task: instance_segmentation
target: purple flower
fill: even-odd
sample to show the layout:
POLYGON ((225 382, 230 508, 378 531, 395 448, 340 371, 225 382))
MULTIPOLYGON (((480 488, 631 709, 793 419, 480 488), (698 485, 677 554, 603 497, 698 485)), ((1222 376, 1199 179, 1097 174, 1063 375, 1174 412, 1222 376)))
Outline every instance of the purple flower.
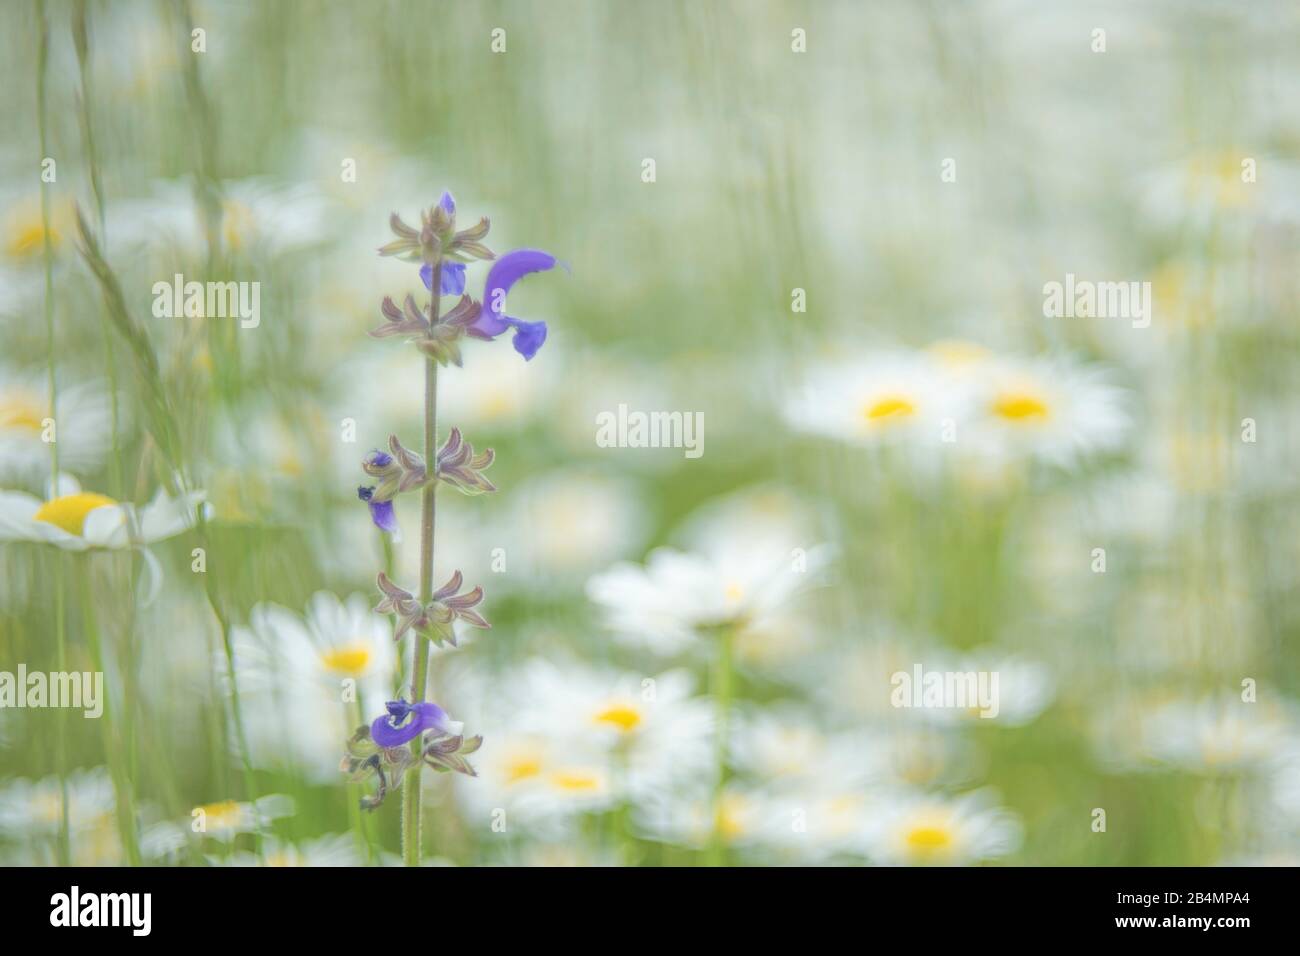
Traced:
MULTIPOLYGON (((441 263, 440 278, 440 295, 463 295, 466 282, 466 264, 445 260, 441 263)), ((419 270, 419 274, 426 288, 432 290, 432 266, 426 262, 419 270)))
POLYGON ((450 218, 455 215, 456 209, 454 198, 449 191, 444 191, 439 201, 439 205, 450 218))
POLYGON ((398 532, 398 525, 392 500, 375 501, 373 497, 374 493, 373 487, 361 486, 358 489, 358 498, 368 503, 373 523, 381 530, 391 534, 398 532))
POLYGON ((388 715, 377 718, 371 725, 371 737, 380 747, 391 748, 402 746, 429 729, 436 730, 439 735, 459 735, 462 726, 459 722, 451 721, 446 712, 434 702, 410 704, 400 699, 386 703, 388 715))
POLYGON ((493 263, 487 278, 483 300, 483 309, 477 321, 471 328, 471 333, 480 338, 493 339, 510 328, 514 328, 513 346, 526 360, 530 360, 546 340, 547 330, 546 322, 528 322, 506 315, 504 309, 506 296, 515 283, 526 275, 552 269, 558 261, 552 255, 536 249, 520 249, 504 254, 493 263))

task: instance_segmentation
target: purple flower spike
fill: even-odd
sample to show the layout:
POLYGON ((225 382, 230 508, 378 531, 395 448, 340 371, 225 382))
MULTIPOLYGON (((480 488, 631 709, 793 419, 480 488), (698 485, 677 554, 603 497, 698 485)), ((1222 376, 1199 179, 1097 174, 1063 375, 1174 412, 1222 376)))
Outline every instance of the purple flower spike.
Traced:
POLYGON ((448 216, 454 216, 456 211, 455 201, 449 191, 444 191, 439 201, 439 205, 448 216))
POLYGON ((358 497, 362 500, 367 502, 373 522, 381 530, 393 535, 399 530, 392 500, 377 501, 373 499, 374 491, 372 487, 360 486, 358 490, 358 497))
MULTIPOLYGON (((524 346, 531 346, 534 353, 545 338, 544 330, 539 336, 537 332, 520 329, 520 325, 533 325, 515 320, 505 314, 505 298, 514 284, 526 275, 552 269, 557 263, 555 257, 541 250, 529 249, 519 249, 504 254, 493 263, 488 275, 484 292, 482 313, 472 329, 482 337, 494 338, 514 325, 525 338, 524 346)), ((521 354, 528 355, 520 348, 521 354)))
POLYGON ((458 722, 451 721, 445 711, 435 703, 429 702, 409 704, 404 701, 393 701, 386 704, 388 715, 377 718, 371 725, 371 736, 375 743, 384 748, 399 747, 409 742, 431 728, 442 735, 453 735, 460 732, 461 726, 458 722))
MULTIPOLYGON (((449 261, 444 261, 441 266, 440 277, 440 295, 463 295, 466 282, 466 264, 449 261)), ((426 262, 421 268, 419 273, 422 280, 427 289, 432 289, 432 266, 426 262)))
POLYGON ((547 327, 545 322, 528 322, 510 319, 510 322, 516 330, 512 342, 514 349, 527 360, 531 360, 545 341, 547 334, 547 327))

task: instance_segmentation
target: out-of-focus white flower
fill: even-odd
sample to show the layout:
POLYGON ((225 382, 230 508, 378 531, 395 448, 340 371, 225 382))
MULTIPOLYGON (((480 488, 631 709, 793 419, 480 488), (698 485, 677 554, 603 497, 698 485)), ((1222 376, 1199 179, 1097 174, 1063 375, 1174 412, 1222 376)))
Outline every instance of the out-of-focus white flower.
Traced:
MULTIPOLYGON (((317 592, 309 602, 304 616, 273 604, 258 605, 251 613, 248 628, 236 628, 233 635, 237 673, 251 758, 260 767, 286 762, 297 766, 318 781, 336 781, 343 742, 392 694, 396 656, 389 617, 373 613, 369 599, 357 593, 343 601, 330 592, 317 592)), ((224 655, 218 655, 216 665, 224 675, 227 666, 224 655)))
POLYGON ((871 355, 857 361, 828 364, 810 370, 806 382, 785 407, 786 418, 796 429, 859 445, 874 446, 905 443, 912 447, 937 446, 942 438, 943 421, 952 416, 950 388, 931 361, 916 353, 896 351, 871 355))
POLYGON ((1123 443, 1131 419, 1126 393, 1108 382, 1104 373, 1061 359, 1019 359, 1001 358, 982 363, 978 373, 965 383, 963 402, 965 409, 953 447, 960 460, 980 470, 1009 465, 1027 458, 1067 467, 1089 454, 1113 451, 1123 443))
POLYGON ((54 493, 45 501, 22 491, 0 491, 0 541, 25 541, 48 544, 70 551, 139 549, 149 571, 142 584, 141 604, 147 606, 154 601, 161 586, 162 570, 148 545, 173 537, 196 525, 196 509, 203 505, 204 491, 189 491, 174 499, 160 488, 149 503, 138 509, 133 505, 120 503, 103 494, 82 491, 75 479, 63 474, 54 493))
POLYGON ((651 802, 637 812, 636 820, 641 831, 651 839, 701 850, 717 838, 727 848, 744 848, 762 844, 768 840, 776 818, 772 801, 763 791, 730 782, 716 801, 711 793, 695 788, 680 789, 651 802))
MULTIPOLYGON (((45 836, 56 834, 60 830, 63 808, 60 779, 54 775, 34 781, 21 778, 8 783, 0 792, 0 832, 12 837, 45 836)), ((73 833, 100 825, 106 819, 111 819, 115 802, 110 775, 104 767, 74 771, 67 776, 68 817, 69 831, 73 833)))
POLYGON ((201 841, 206 837, 228 844, 240 835, 265 831, 273 820, 291 815, 296 811, 293 799, 285 794, 269 794, 251 802, 226 800, 194 807, 186 822, 164 821, 148 826, 141 836, 141 850, 150 859, 160 859, 174 855, 193 841, 201 841))
POLYGON ((990 792, 982 790, 956 797, 933 794, 902 792, 891 795, 873 809, 866 835, 866 846, 872 859, 883 864, 920 865, 962 865, 1006 856, 1017 849, 1022 839, 1022 827, 1014 814, 995 805, 990 792))
POLYGON ((737 507, 700 515, 684 525, 691 552, 661 547, 650 554, 644 566, 622 562, 588 580, 587 595, 602 608, 608 625, 620 636, 665 655, 677 653, 711 630, 730 627, 738 636, 752 630, 762 630, 827 563, 831 550, 810 540, 816 529, 792 526, 781 520, 750 520, 751 510, 737 507))
POLYGON ((0 204, 0 259, 6 260, 15 267, 25 268, 38 266, 43 260, 47 234, 52 254, 59 254, 66 246, 75 223, 72 202, 66 201, 60 202, 51 197, 49 205, 49 227, 47 231, 38 194, 10 193, 0 204))
POLYGON ((260 858, 257 854, 241 851, 224 858, 212 856, 209 861, 211 865, 246 867, 338 867, 363 865, 364 861, 358 849, 355 834, 341 833, 328 835, 298 843, 272 838, 267 838, 260 858))
POLYGON ((1296 222, 1300 217, 1300 172, 1295 163, 1259 153, 1249 147, 1225 145, 1196 151, 1151 173, 1141 184, 1140 208, 1158 227, 1173 228, 1189 225, 1199 229, 1226 220, 1239 220, 1296 222))
POLYGON ((802 787, 815 782, 832 787, 847 788, 878 778, 888 770, 888 753, 879 740, 857 732, 824 734, 806 713, 791 705, 777 705, 751 709, 742 713, 737 721, 730 748, 731 761, 740 770, 766 787, 802 787))
MULTIPOLYGON (((1022 726, 1034 720, 1051 702, 1055 695, 1055 682, 1049 669, 1043 664, 1011 656, 977 652, 960 659, 946 659, 918 653, 918 659, 924 661, 922 684, 931 673, 961 687, 958 691, 965 699, 966 706, 952 706, 952 701, 943 701, 948 706, 924 706, 925 686, 920 689, 924 705, 910 709, 915 716, 940 724, 966 723, 1005 726, 1022 726), (981 686, 991 699, 986 704, 979 699, 981 686)), ((911 678, 913 672, 904 670, 911 678)))
MULTIPOLYGON (((233 254, 279 254, 324 243, 331 236, 326 228, 332 203, 309 183, 284 184, 264 177, 220 183, 221 205, 220 239, 224 249, 233 254)), ((202 251, 206 242, 203 219, 191 184, 181 181, 162 181, 155 183, 150 197, 115 202, 107 215, 113 226, 109 236, 114 247, 130 248, 140 246, 161 250, 177 247, 193 255, 202 251)))
POLYGON ((789 555, 753 552, 747 554, 733 548, 707 555, 662 548, 650 553, 644 566, 621 563, 589 580, 587 595, 603 609, 608 626, 624 639, 644 645, 660 654, 671 655, 686 649, 707 631, 722 628, 748 629, 777 611, 806 581, 806 573, 794 569, 789 555))
POLYGON ((98 385, 84 383, 58 389, 58 421, 50 412, 47 384, 38 376, 24 376, 0 369, 0 475, 26 482, 38 481, 49 474, 51 453, 49 437, 57 441, 60 466, 73 471, 94 470, 102 461, 111 441, 111 399, 98 385))
POLYGON ((1232 693, 1195 699, 1174 700, 1156 707, 1145 715, 1137 732, 1147 756, 1184 769, 1209 774, 1225 774, 1278 765, 1295 743, 1296 728, 1285 707, 1260 701, 1247 703, 1232 693))
POLYGON ((626 480, 579 469, 551 472, 510 491, 510 510, 506 518, 479 537, 502 549, 507 562, 504 583, 519 581, 550 588, 556 580, 581 579, 632 551, 643 539, 646 522, 644 506, 634 486, 626 480))
POLYGON ((574 662, 557 663, 539 659, 530 662, 517 673, 493 682, 497 696, 509 703, 509 710, 489 707, 479 722, 486 740, 477 760, 480 777, 459 789, 471 808, 471 816, 486 824, 492 810, 500 806, 542 829, 565 824, 578 814, 602 810, 621 801, 640 802, 671 793, 679 784, 710 774, 713 760, 712 713, 707 700, 691 697, 693 681, 685 671, 671 671, 653 677, 595 668, 574 662))
POLYGON ((230 411, 215 423, 213 460, 221 463, 207 486, 214 506, 224 522, 249 523, 271 517, 289 521, 292 505, 301 502, 305 476, 326 474, 330 480, 355 484, 360 471, 358 465, 362 453, 338 455, 337 433, 320 408, 307 399, 296 402, 291 419, 276 409, 260 405, 246 405, 230 411), (296 486, 297 495, 282 493, 296 486))

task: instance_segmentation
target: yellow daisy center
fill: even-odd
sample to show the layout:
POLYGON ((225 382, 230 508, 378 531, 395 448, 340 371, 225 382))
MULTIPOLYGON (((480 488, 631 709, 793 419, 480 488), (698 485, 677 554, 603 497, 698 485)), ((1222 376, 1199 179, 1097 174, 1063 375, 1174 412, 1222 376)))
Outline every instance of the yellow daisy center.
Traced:
POLYGON ((217 827, 219 828, 232 827, 238 822, 240 814, 239 804, 233 800, 227 800, 201 806, 199 808, 202 812, 207 828, 217 827))
POLYGON ((355 676, 361 675, 366 669, 371 659, 371 650, 366 645, 359 643, 334 648, 324 651, 321 655, 321 664, 327 671, 355 676))
POLYGON ((629 703, 615 703, 598 712, 594 717, 595 722, 611 725, 624 733, 628 733, 636 729, 643 722, 643 717, 640 711, 629 703))
POLYGON ((244 203, 229 199, 223 206, 223 235, 229 248, 238 250, 255 238, 257 230, 257 221, 252 209, 244 203))
POLYGON ((1197 157, 1191 161, 1188 190, 1194 198, 1201 191, 1211 192, 1216 202, 1225 207, 1240 207, 1246 205, 1251 197, 1248 188, 1249 184, 1243 180, 1242 157, 1230 152, 1225 152, 1197 157))
POLYGON ((1024 392, 1008 392, 1000 395, 995 399, 992 408, 994 414, 1003 419, 1014 422, 1024 422, 1047 419, 1050 415, 1050 410, 1044 400, 1032 394, 1024 392))
POLYGON ((951 849, 955 841, 955 836, 951 828, 947 823, 938 821, 926 821, 913 824, 905 832, 904 841, 909 851, 919 856, 937 855, 951 849))
POLYGON ((746 813, 748 804, 744 799, 735 795, 727 795, 722 799, 716 813, 715 821, 718 834, 726 841, 730 842, 742 836, 747 832, 746 813))
POLYGON ((517 783, 524 780, 535 778, 541 774, 543 765, 541 759, 538 755, 530 753, 522 753, 509 757, 504 766, 504 777, 507 784, 517 783))
POLYGON ((974 343, 960 340, 942 340, 931 345, 929 351, 939 363, 949 368, 958 369, 973 365, 988 357, 989 351, 984 347, 974 343))
POLYGON ((743 599, 745 595, 745 589, 739 582, 733 581, 728 581, 724 588, 724 596, 727 602, 732 605, 739 604, 743 599))
POLYGON ((591 793, 600 790, 600 780, 596 774, 581 770, 563 770, 551 774, 550 783, 559 790, 572 793, 591 793))
MULTIPOLYGON (((40 217, 36 214, 31 216, 26 215, 16 219, 9 224, 5 240, 5 251, 12 257, 23 257, 42 254, 44 246, 46 230, 40 217)), ((61 235, 52 225, 48 232, 51 248, 57 248, 61 241, 61 235)))
POLYGON ((915 414, 916 409, 915 403, 906 397, 895 395, 888 395, 879 397, 869 401, 863 406, 862 415, 869 423, 877 423, 897 420, 907 418, 915 414))
POLYGON ((33 432, 40 432, 45 416, 44 405, 33 396, 23 393, 11 393, 0 398, 0 428, 20 429, 33 432))
POLYGON ((50 523, 73 535, 81 536, 87 515, 97 508, 118 504, 114 500, 101 494, 86 492, 79 492, 53 499, 43 504, 33 515, 34 520, 50 523))

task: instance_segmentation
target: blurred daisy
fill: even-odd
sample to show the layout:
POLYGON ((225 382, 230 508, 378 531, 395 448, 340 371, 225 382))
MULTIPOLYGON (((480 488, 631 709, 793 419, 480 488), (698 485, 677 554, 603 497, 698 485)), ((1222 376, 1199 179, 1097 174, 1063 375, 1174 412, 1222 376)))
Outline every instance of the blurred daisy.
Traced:
POLYGON ((858 789, 832 787, 814 784, 799 792, 787 793, 773 801, 770 842, 800 860, 820 861, 839 856, 863 856, 866 852, 866 835, 869 831, 876 801, 874 797, 858 789))
POLYGON ((1055 683, 1047 666, 1038 663, 1010 656, 985 657, 978 653, 959 660, 940 661, 933 666, 925 664, 926 672, 948 672, 959 674, 989 675, 985 683, 986 690, 992 691, 991 675, 997 675, 996 691, 987 710, 980 702, 967 707, 923 707, 913 709, 916 715, 940 724, 964 722, 1016 727, 1030 723, 1050 704, 1055 695, 1055 683))
POLYGON ((509 561, 504 579, 542 587, 557 579, 584 578, 594 570, 628 553, 643 539, 646 521, 644 504, 633 485, 626 480, 583 470, 554 471, 521 485, 511 493, 511 515, 482 534, 488 540, 499 543, 509 561))
POLYGON ((893 352, 869 356, 855 362, 824 365, 810 372, 807 384, 785 406, 785 417, 795 429, 855 444, 870 446, 906 441, 912 446, 936 444, 941 440, 943 421, 952 415, 949 390, 931 362, 911 352, 893 352))
POLYGON ((1186 224, 1202 228, 1226 218, 1295 222, 1300 216, 1300 173, 1293 162, 1259 154, 1256 150, 1240 144, 1198 150, 1155 171, 1141 183, 1140 207, 1157 226, 1173 229, 1186 224))
POLYGON ((705 699, 691 697, 694 681, 686 670, 674 670, 652 677, 598 670, 576 663, 557 664, 540 660, 532 662, 525 671, 526 696, 511 697, 519 711, 519 723, 542 730, 555 747, 566 753, 599 755, 615 773, 618 792, 638 796, 654 790, 669 788, 676 780, 705 773, 712 763, 711 706, 705 699))
POLYGON ((739 716, 729 753, 731 761, 740 771, 773 788, 800 787, 818 781, 823 785, 845 788, 878 777, 888 769, 887 752, 877 741, 857 732, 829 735, 819 729, 808 714, 792 705, 776 704, 753 708, 739 716))
POLYGON ((52 253, 57 254, 69 240, 74 221, 71 202, 50 201, 48 233, 45 225, 39 195, 9 196, 0 215, 0 253, 16 265, 38 264, 42 261, 47 234, 52 253))
POLYGON ((271 794, 250 802, 226 800, 193 807, 188 820, 184 822, 165 821, 149 826, 141 836, 141 850, 153 859, 176 854, 193 840, 201 840, 206 837, 228 844, 241 835, 265 831, 273 820, 292 815, 295 809, 293 798, 282 794, 271 794))
POLYGON ((1022 826, 1013 814, 994 805, 989 791, 978 791, 958 797, 913 793, 896 793, 874 809, 866 836, 866 847, 873 860, 886 864, 962 865, 1007 856, 1019 847, 1022 837, 1022 826))
POLYGON ((187 492, 175 500, 160 489, 149 503, 138 509, 132 504, 119 502, 99 493, 83 491, 75 480, 65 475, 60 478, 58 493, 46 501, 21 491, 0 491, 0 540, 44 542, 68 550, 133 548, 154 543, 177 535, 194 526, 196 511, 205 498, 202 491, 187 492))
MULTIPOLYGON (((26 482, 36 481, 49 474, 51 451, 46 420, 53 420, 48 401, 48 385, 41 376, 23 376, 0 368, 0 475, 26 482)), ((95 384, 79 384, 58 390, 58 414, 52 434, 57 443, 60 466, 73 471, 92 471, 102 462, 111 442, 111 403, 109 395, 95 384)))
MULTIPOLYGON (((271 767, 285 761, 306 771, 314 779, 333 782, 337 777, 339 742, 347 739, 368 713, 392 696, 396 655, 389 618, 373 613, 370 599, 357 593, 344 600, 326 591, 312 596, 303 616, 274 604, 260 604, 251 611, 248 627, 234 629, 235 658, 248 741, 255 764, 271 767)), ((214 666, 226 674, 225 655, 218 655, 214 666)))
POLYGON ((965 419, 957 428, 956 452, 969 463, 998 466, 1028 458, 1069 467, 1088 454, 1112 451, 1121 446, 1130 423, 1129 400, 1125 392, 1109 384, 1104 373, 1061 359, 999 359, 982 364, 980 374, 968 384, 964 397, 967 406, 965 419))
POLYGON ((643 833, 650 839, 704 850, 716 838, 729 848, 751 847, 767 841, 777 820, 772 803, 764 792, 730 782, 717 801, 707 792, 680 789, 652 801, 637 812, 636 819, 643 833))
POLYGON ((1277 764, 1295 743, 1295 727, 1282 707, 1261 702, 1247 703, 1232 693, 1193 700, 1177 700, 1158 706, 1143 718, 1139 731, 1146 755, 1155 759, 1191 771, 1213 774, 1239 772, 1277 764))
POLYGON ((743 632, 774 612, 804 585, 804 575, 796 571, 789 556, 757 553, 744 554, 732 549, 711 555, 688 553, 661 547, 650 554, 644 566, 621 563, 590 579, 586 594, 603 609, 607 625, 623 638, 642 644, 659 654, 670 655, 685 649, 708 632, 729 627, 743 632))
POLYGON ((643 567, 623 562, 588 580, 587 595, 602 608, 607 625, 621 637, 665 655, 678 653, 707 633, 726 627, 738 636, 755 629, 761 630, 828 564, 830 548, 808 541, 815 529, 806 527, 796 530, 779 523, 734 519, 745 513, 737 510, 727 521, 708 516, 694 527, 687 521, 687 536, 695 548, 689 552, 666 547, 652 551, 643 567))
MULTIPOLYGON (((55 775, 35 781, 20 778, 9 783, 0 790, 0 832, 15 838, 56 835, 60 828, 63 808, 60 781, 55 775)), ((67 783, 69 831, 74 834, 84 829, 93 828, 112 818, 115 801, 110 775, 105 767, 88 770, 78 770, 68 774, 67 783)))
MULTIPOLYGON (((322 244, 329 239, 330 201, 310 183, 288 184, 262 177, 221 182, 221 216, 219 236, 223 248, 233 254, 280 254, 322 244)), ((149 197, 116 202, 109 211, 113 244, 124 250, 142 245, 163 252, 178 248, 190 255, 200 255, 206 243, 203 219, 191 183, 175 180, 155 182, 149 197)))
POLYGON ((358 849, 356 834, 339 833, 297 843, 268 837, 263 847, 262 855, 241 851, 224 858, 218 857, 208 858, 211 865, 246 867, 339 867, 364 865, 364 861, 358 849))

